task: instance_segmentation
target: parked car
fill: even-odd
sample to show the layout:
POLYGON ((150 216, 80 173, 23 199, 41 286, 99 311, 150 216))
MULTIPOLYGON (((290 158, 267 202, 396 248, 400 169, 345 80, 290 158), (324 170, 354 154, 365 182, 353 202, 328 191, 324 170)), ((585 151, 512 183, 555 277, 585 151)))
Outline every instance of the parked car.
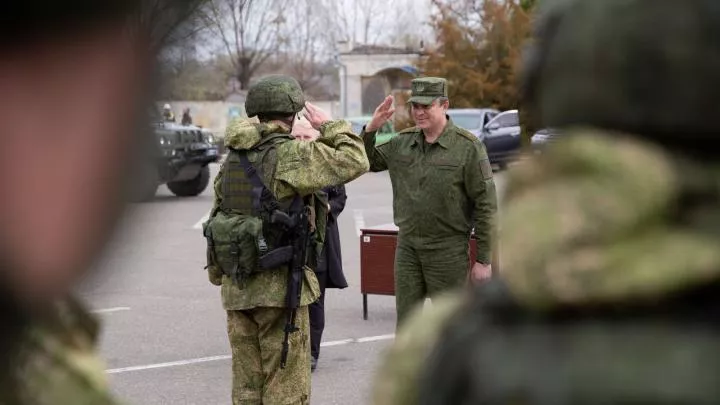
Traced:
POLYGON ((486 109, 450 109, 446 112, 456 126, 467 130, 481 138, 482 136, 483 129, 494 117, 500 113, 498 110, 485 108, 486 109))
POLYGON ((484 126, 482 133, 482 139, 486 147, 491 163, 497 165, 502 169, 520 153, 522 145, 521 134, 521 129, 517 110, 508 110, 498 114, 484 126))
POLYGON ((484 142, 491 163, 503 168, 520 152, 521 142, 519 121, 517 109, 503 112, 493 109, 448 109, 448 115, 456 125, 471 132, 484 142))
MULTIPOLYGON (((376 144, 380 144, 388 141, 397 134, 394 129, 392 121, 388 121, 379 129, 376 135, 376 144)), ((357 134, 360 134, 364 126, 369 123, 373 116, 362 116, 360 117, 353 117, 344 119, 351 123, 353 132, 357 134)))
POLYGON ((537 131, 532 137, 531 142, 532 150, 536 153, 541 153, 543 149, 553 142, 557 141, 558 137, 558 131, 552 128, 548 128, 537 131))

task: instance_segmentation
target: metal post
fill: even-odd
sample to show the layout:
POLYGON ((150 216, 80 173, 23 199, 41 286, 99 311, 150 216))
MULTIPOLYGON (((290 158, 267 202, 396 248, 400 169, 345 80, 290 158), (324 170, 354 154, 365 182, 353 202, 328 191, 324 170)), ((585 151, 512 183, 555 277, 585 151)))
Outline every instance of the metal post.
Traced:
POLYGON ((362 294, 363 296, 363 318, 364 320, 368 320, 368 305, 367 294, 362 294))
POLYGON ((343 64, 338 62, 340 75, 341 98, 342 114, 342 118, 347 118, 347 67, 343 64))

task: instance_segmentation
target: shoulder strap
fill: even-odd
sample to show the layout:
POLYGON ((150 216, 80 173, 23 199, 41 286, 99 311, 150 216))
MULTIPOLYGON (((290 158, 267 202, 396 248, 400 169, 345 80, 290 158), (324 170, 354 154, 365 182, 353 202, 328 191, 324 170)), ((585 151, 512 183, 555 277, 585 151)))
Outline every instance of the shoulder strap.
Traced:
POLYGON ((264 183, 258 172, 256 167, 252 165, 247 156, 247 152, 239 154, 240 163, 247 177, 253 186, 252 193, 252 198, 253 214, 256 216, 262 216, 264 209, 263 202, 264 202, 275 208, 278 204, 277 200, 264 183))
POLYGON ((248 158, 246 153, 239 153, 240 163, 246 175, 254 187, 258 187, 263 188, 265 186, 262 180, 257 172, 257 170, 250 162, 248 158))

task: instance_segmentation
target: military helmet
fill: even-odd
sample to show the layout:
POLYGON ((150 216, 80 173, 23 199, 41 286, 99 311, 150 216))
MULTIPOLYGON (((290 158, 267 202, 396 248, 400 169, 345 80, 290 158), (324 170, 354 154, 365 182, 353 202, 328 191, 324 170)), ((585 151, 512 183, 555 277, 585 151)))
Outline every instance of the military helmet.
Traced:
POLYGON ((303 92, 297 80, 289 76, 281 75, 270 75, 261 79, 249 89, 244 107, 249 118, 261 114, 281 114, 292 115, 302 110, 305 105, 305 100, 303 92))
POLYGON ((577 125, 592 125, 602 128, 636 133, 650 137, 672 139, 705 138, 716 134, 720 128, 715 117, 720 104, 720 2, 716 0, 554 0, 541 5, 536 34, 525 60, 521 90, 523 104, 528 110, 530 125, 541 127, 559 127, 577 125))

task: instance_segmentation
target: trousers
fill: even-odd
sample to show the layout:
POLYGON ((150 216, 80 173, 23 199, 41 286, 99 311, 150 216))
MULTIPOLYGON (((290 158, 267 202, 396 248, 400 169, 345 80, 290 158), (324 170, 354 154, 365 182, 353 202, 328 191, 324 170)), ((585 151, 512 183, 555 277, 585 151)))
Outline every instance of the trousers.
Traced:
POLYGON ((328 271, 316 272, 321 294, 317 301, 309 305, 310 325, 311 356, 318 360, 320 353, 320 346, 325 324, 325 317, 324 304, 325 292, 327 284, 328 275, 328 271))
POLYGON ((432 298, 444 292, 461 287, 467 282, 469 270, 469 243, 458 243, 440 248, 423 248, 421 243, 403 238, 399 238, 395 256, 395 287, 396 309, 397 316, 396 329, 398 329, 411 311, 427 298, 432 298))
POLYGON ((237 311, 227 311, 227 320, 228 334, 232 352, 232 405, 309 405, 311 387, 309 339, 309 318, 307 305, 297 309, 296 324, 299 330, 289 335, 289 351, 285 369, 280 369, 282 346, 287 310, 283 308, 262 307, 237 311))

